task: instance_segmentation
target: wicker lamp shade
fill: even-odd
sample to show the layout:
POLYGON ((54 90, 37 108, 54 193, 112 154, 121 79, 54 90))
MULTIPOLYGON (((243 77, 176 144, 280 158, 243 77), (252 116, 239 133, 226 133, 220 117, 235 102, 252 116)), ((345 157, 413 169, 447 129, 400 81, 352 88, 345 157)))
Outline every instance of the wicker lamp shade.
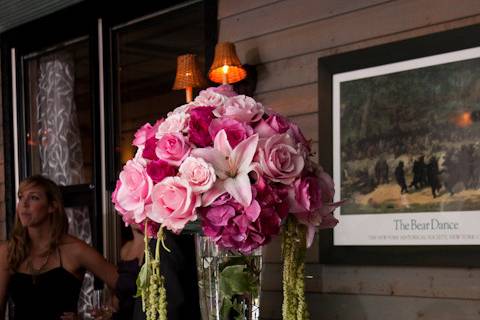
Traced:
POLYGON ((201 72, 196 59, 196 55, 192 54, 186 54, 177 57, 177 68, 175 80, 173 88, 175 90, 186 89, 186 99, 189 103, 192 99, 192 88, 197 87, 206 87, 206 81, 203 76, 201 72))
POLYGON ((238 57, 237 56, 234 44, 229 42, 225 42, 223 43, 218 43, 215 48, 215 55, 213 63, 211 67, 208 75, 210 80, 216 83, 228 84, 237 82, 243 80, 247 74, 245 70, 242 66, 238 57))
POLYGON ((177 67, 176 76, 173 88, 174 90, 185 89, 189 87, 206 87, 206 82, 198 65, 196 59, 196 55, 192 54, 186 54, 177 57, 177 67))

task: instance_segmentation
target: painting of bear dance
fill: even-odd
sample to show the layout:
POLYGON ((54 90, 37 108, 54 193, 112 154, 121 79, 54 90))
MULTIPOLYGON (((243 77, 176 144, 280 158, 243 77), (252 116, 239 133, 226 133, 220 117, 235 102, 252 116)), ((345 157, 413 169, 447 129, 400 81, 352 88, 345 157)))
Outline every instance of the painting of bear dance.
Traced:
POLYGON ((480 76, 480 58, 467 60, 342 82, 340 86, 340 115, 339 119, 340 155, 340 197, 348 200, 342 207, 341 214, 419 212, 456 211, 471 211, 480 210, 480 76))

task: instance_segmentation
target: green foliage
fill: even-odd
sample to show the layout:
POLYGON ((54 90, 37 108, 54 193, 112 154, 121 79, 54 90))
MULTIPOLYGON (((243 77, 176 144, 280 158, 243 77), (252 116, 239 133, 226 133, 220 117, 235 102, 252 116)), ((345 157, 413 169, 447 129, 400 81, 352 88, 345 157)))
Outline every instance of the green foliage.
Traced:
POLYGON ((149 284, 149 279, 151 274, 150 269, 147 263, 145 262, 142 266, 140 271, 136 280, 137 291, 135 297, 141 297, 143 292, 146 290, 149 284))
POLYGON ((220 267, 220 277, 219 287, 220 293, 223 298, 221 309, 220 311, 221 319, 228 319, 243 320, 248 309, 246 302, 259 293, 259 271, 254 268, 252 257, 246 256, 234 257, 224 262, 220 267))

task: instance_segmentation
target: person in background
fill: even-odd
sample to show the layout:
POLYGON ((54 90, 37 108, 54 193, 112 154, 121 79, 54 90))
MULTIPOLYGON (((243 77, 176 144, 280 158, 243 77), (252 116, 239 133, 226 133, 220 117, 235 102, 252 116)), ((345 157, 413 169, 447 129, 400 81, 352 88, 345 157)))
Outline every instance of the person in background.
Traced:
POLYGON ((116 283, 118 276, 115 266, 106 261, 103 256, 94 249, 79 239, 67 234, 68 224, 59 187, 52 181, 40 175, 35 175, 24 180, 20 185, 18 193, 15 222, 11 237, 8 242, 0 245, 0 319, 4 319, 7 298, 11 299, 14 305, 13 316, 14 320, 32 319, 53 320, 64 319, 76 319, 77 303, 83 277, 87 269, 113 289, 116 283))
MULTIPOLYGON (((164 244, 172 252, 168 252, 161 246, 160 251, 160 272, 165 278, 165 285, 167 293, 167 312, 169 320, 180 320, 187 319, 192 320, 201 319, 199 304, 196 268, 195 255, 193 243, 193 236, 187 234, 175 235, 166 230, 164 244)), ((137 290, 136 279, 144 259, 144 242, 143 227, 135 224, 130 225, 132 235, 122 247, 120 253, 121 260, 118 264, 118 271, 119 275, 116 287, 117 302, 113 306, 118 311, 113 314, 113 320, 145 320, 145 314, 142 310, 141 297, 134 297, 137 290)), ((150 252, 155 253, 156 239, 149 239, 150 252)))

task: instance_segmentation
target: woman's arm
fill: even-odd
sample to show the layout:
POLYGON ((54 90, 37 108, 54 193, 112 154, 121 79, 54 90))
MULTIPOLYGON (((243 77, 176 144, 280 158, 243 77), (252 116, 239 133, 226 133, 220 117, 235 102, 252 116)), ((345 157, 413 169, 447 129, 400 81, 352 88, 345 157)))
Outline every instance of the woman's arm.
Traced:
POLYGON ((117 268, 112 264, 107 261, 99 252, 82 241, 78 241, 76 244, 76 252, 75 256, 78 263, 81 267, 93 273, 97 277, 101 279, 110 289, 115 289, 115 287, 118 276, 117 268))
POLYGON ((5 318, 6 305, 7 295, 7 290, 10 274, 8 264, 8 250, 7 243, 1 243, 0 246, 0 320, 4 320, 5 318))

